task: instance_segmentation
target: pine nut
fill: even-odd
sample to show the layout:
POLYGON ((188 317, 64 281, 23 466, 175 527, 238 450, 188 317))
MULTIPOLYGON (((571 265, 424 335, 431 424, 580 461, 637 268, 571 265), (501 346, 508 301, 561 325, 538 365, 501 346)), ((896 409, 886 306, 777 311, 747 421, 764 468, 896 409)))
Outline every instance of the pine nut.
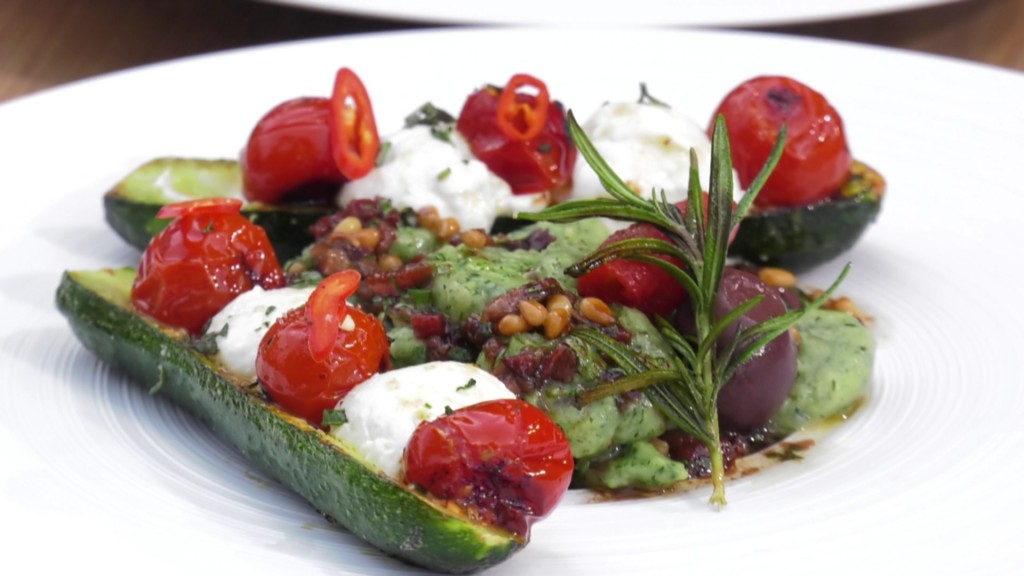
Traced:
POLYGON ((499 321, 498 330, 501 335, 510 336, 526 331, 528 327, 525 320, 521 316, 514 314, 508 314, 499 321))
POLYGON ((438 226, 436 233, 437 237, 442 241, 447 241, 460 232, 460 223, 454 218, 449 217, 441 220, 438 226))
POLYGON ((759 270, 758 275, 761 280, 766 284, 770 286, 786 288, 792 288, 796 286, 797 282, 796 276, 787 270, 780 268, 766 267, 759 270))
POLYGON ((592 297, 588 297, 581 300, 580 305, 580 313, 586 319, 603 326, 611 325, 615 323, 615 317, 608 305, 598 298, 592 297))
POLYGON ((536 327, 543 325, 548 316, 548 311, 543 305, 536 301, 530 300, 519 301, 518 307, 520 314, 529 326, 536 327))
POLYGON ((852 300, 844 296, 836 300, 831 304, 831 308, 835 310, 844 312, 852 315, 856 315, 858 311, 852 300))
POLYGON ((440 221, 438 210, 432 206, 428 206, 418 210, 417 213, 419 227, 435 232, 440 221))
POLYGON ((378 259, 378 266, 383 271, 391 271, 400 268, 404 263, 398 255, 387 253, 389 254, 382 254, 378 259))
POLYGON ((572 304, 568 297, 563 294, 557 294, 548 298, 547 305, 549 312, 553 312, 557 310, 563 310, 568 316, 571 312, 572 308, 572 304))
POLYGON ((653 438, 648 441, 660 453, 664 456, 669 456, 669 446, 667 442, 659 438, 653 438))
POLYGON ((554 339, 563 333, 569 322, 570 317, 569 312, 563 309, 556 309, 549 312, 543 324, 545 337, 548 339, 554 339))
POLYGON ((461 234, 461 239, 463 244, 472 249, 477 250, 484 248, 487 244, 488 239, 486 233, 479 229, 471 229, 461 234))
POLYGON ((348 216, 341 220, 335 227, 332 232, 332 235, 337 236, 342 236, 351 234, 362 229, 362 224, 359 218, 355 216, 348 216))
POLYGON ((352 238, 354 243, 367 250, 372 250, 376 248, 380 241, 380 233, 378 229, 374 228, 364 228, 353 233, 352 238))

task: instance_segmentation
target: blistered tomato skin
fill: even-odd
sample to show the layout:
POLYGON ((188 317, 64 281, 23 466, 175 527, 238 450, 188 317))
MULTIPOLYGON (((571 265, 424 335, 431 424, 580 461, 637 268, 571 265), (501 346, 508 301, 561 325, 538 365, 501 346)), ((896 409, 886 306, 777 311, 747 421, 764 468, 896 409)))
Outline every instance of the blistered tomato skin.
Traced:
POLYGON ((764 165, 783 125, 788 128, 784 151, 776 167, 754 202, 758 207, 780 207, 808 205, 826 199, 838 190, 848 177, 852 160, 841 117, 828 101, 818 92, 791 78, 776 76, 764 76, 749 80, 736 88, 726 96, 712 118, 708 132, 711 133, 718 114, 724 115, 729 132, 733 163, 743 187, 748 187, 764 165))
MULTIPOLYGON (((654 264, 623 259, 613 259, 591 270, 577 280, 577 289, 581 295, 600 298, 607 303, 616 303, 635 308, 649 315, 668 315, 676 309, 685 297, 685 290, 669 273, 654 264)), ((654 225, 639 223, 614 233, 603 243, 602 247, 615 242, 633 238, 654 238, 670 242, 670 238, 654 225)), ((676 259, 666 256, 658 256, 682 268, 683 263, 676 259)))
MULTIPOLYGON (((564 110, 556 101, 547 106, 547 119, 537 136, 521 141, 511 139, 499 126, 499 101, 503 91, 492 86, 487 86, 471 94, 467 99, 459 115, 455 129, 467 140, 474 155, 487 165, 489 169, 508 183, 515 194, 522 194, 551 191, 557 193, 569 189, 578 152, 568 137, 564 110)), ((519 94, 517 99, 530 100, 533 95, 519 94)))
POLYGON ((436 497, 454 502, 463 507, 471 518, 504 527, 527 541, 531 525, 550 514, 566 492, 572 476, 573 462, 570 446, 562 430, 539 409, 521 400, 495 400, 472 405, 419 425, 406 448, 405 457, 406 481, 421 487, 436 497))
POLYGON ((239 294, 259 285, 266 290, 284 286, 284 275, 266 233, 239 213, 241 203, 235 200, 231 211, 200 201, 168 206, 176 209, 177 217, 151 241, 142 256, 131 296, 133 304, 142 312, 166 324, 184 329, 194 336, 200 334, 205 323, 239 294))
POLYGON ((277 321, 265 335, 260 344, 256 364, 257 378, 270 398, 288 412, 304 419, 316 426, 321 425, 324 410, 334 409, 340 400, 355 386, 373 375, 390 367, 389 344, 382 324, 377 318, 353 307, 347 307, 345 313, 352 321, 351 330, 344 327, 338 332, 332 349, 323 361, 315 360, 310 349, 310 322, 303 308, 293 310, 277 321))
MULTIPOLYGON (((753 430, 766 424, 788 396, 795 380, 797 367, 797 349, 791 333, 787 331, 773 340, 739 368, 721 390, 718 397, 718 408, 721 427, 725 430, 742 432, 753 430)), ((715 319, 721 318, 743 303, 759 295, 765 296, 761 302, 729 326, 716 341, 720 352, 736 338, 737 331, 784 314, 788 309, 783 298, 778 291, 769 287, 754 274, 733 268, 725 268, 714 310, 715 319)), ((677 326, 683 334, 695 334, 692 309, 688 300, 680 309, 677 318, 677 326)))
POLYGON ((330 99, 307 97, 287 101, 273 108, 255 126, 241 157, 243 174, 244 194, 248 200, 274 204, 287 200, 331 200, 344 179, 332 156, 330 121, 330 99))

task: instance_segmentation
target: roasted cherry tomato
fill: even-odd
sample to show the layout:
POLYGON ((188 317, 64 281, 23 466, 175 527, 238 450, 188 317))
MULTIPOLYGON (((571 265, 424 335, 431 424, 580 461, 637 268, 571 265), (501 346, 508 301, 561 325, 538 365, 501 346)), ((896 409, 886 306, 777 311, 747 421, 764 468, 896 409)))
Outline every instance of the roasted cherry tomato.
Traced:
POLYGON ((808 205, 828 198, 838 190, 848 177, 852 160, 840 115, 822 95, 800 82, 786 77, 766 76, 752 79, 742 84, 727 95, 712 118, 709 134, 719 113, 724 115, 729 133, 733 163, 743 187, 748 187, 765 163, 783 124, 788 128, 784 151, 776 167, 755 201, 759 207, 808 205))
POLYGON ((287 101, 270 110, 256 125, 241 156, 245 197, 250 200, 273 204, 288 200, 332 201, 340 183, 365 176, 374 166, 380 143, 369 96, 357 75, 348 68, 342 68, 337 73, 331 98, 305 97, 287 101))
POLYGON ((287 101, 270 110, 256 125, 241 156, 245 197, 252 201, 275 204, 287 199, 310 199, 331 200, 343 178, 332 156, 330 122, 331 104, 329 99, 308 97, 287 101))
POLYGON ((259 346, 256 364, 257 377, 271 399, 288 412, 319 426, 325 410, 332 409, 356 385, 377 373, 390 368, 389 344, 381 321, 357 308, 347 306, 345 300, 358 288, 359 274, 352 269, 329 276, 318 285, 304 308, 293 310, 278 320, 266 333, 259 346))
MULTIPOLYGON (((580 295, 600 298, 608 303, 617 303, 638 309, 649 315, 668 315, 682 302, 686 294, 684 288, 666 271, 654 264, 623 259, 613 259, 589 271, 578 279, 577 286, 580 295)), ((652 238, 669 241, 669 237, 652 224, 638 223, 612 234, 601 246, 632 238, 652 238)), ((661 255, 657 256, 682 268, 683 263, 677 259, 661 255)))
POLYGON ((158 218, 176 218, 154 238, 143 253, 131 295, 132 302, 140 311, 169 325, 183 328, 195 336, 202 331, 204 324, 239 294, 257 285, 269 289, 284 285, 284 275, 266 233, 240 214, 241 201, 236 199, 212 198, 165 206, 158 214, 158 218))
POLYGON ((459 133, 466 138, 474 155, 488 166, 490 170, 507 182, 516 194, 552 191, 556 193, 566 191, 570 186, 577 152, 567 133, 565 114, 560 104, 551 101, 546 87, 541 81, 526 75, 515 75, 504 88, 486 86, 470 95, 462 108, 456 126, 459 133), (525 87, 532 87, 538 94, 519 91, 525 87))
POLYGON ((342 68, 337 72, 331 100, 330 124, 331 128, 331 150, 337 169, 349 180, 360 178, 370 172, 375 165, 380 146, 380 141, 370 100, 365 88, 358 76, 348 68, 342 68))
POLYGON ((563 432, 543 411, 521 400, 494 400, 462 408, 440 418, 420 424, 406 447, 405 460, 406 481, 420 486, 439 498, 455 502, 465 508, 470 517, 503 527, 528 541, 530 525, 548 515, 559 502, 569 486, 574 466, 570 445, 563 432))

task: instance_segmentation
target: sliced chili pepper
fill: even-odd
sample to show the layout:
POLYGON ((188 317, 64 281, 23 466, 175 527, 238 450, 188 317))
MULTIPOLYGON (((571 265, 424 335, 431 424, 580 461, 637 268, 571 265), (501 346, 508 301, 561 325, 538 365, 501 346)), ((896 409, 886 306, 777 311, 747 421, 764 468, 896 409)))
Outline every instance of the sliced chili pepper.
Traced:
POLYGON ((347 298, 357 291, 361 276, 357 271, 350 269, 329 276, 320 282, 309 298, 305 311, 307 319, 310 323, 309 334, 309 348, 312 358, 318 362, 325 362, 333 349, 347 311, 347 298))
POLYGON ((544 82, 528 74, 515 74, 506 84, 500 96, 498 107, 498 124, 503 133, 512 141, 524 141, 532 139, 539 135, 547 120, 548 108, 550 104, 550 95, 544 82), (531 88, 536 89, 538 93, 534 96, 524 93, 518 93, 521 88, 531 88))
POLYGON ((187 214, 192 215, 204 214, 209 215, 240 213, 243 203, 240 199, 234 198, 215 197, 213 198, 205 198, 165 205, 161 207, 157 214, 156 219, 168 219, 180 217, 187 214))
POLYGON ((350 180, 365 176, 374 167, 380 147, 380 141, 369 96, 362 82, 356 74, 348 68, 341 68, 337 73, 330 105, 330 123, 331 153, 340 172, 350 180))

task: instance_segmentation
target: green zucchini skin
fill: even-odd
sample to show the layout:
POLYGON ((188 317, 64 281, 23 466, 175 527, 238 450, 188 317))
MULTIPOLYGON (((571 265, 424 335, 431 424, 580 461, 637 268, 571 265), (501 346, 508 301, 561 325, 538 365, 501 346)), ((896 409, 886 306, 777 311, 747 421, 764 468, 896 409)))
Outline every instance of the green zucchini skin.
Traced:
MULTIPOLYGON (((157 211, 164 205, 187 198, 229 197, 242 198, 242 177, 239 163, 232 160, 215 160, 180 158, 158 158, 141 165, 126 176, 103 196, 105 219, 110 227, 131 246, 143 250, 162 225, 156 218, 157 211)), ((299 255, 303 249, 315 241, 308 228, 319 219, 333 210, 332 206, 303 204, 290 204, 274 206, 256 203, 246 203, 241 210, 252 222, 264 228, 275 249, 278 259, 283 262, 299 255)))
POLYGON ((835 198, 807 206, 753 211, 744 218, 729 251, 730 255, 760 266, 778 266, 797 272, 806 270, 831 260, 851 248, 879 214, 886 186, 880 174, 862 163, 854 162, 849 179, 835 198))
POLYGON ((363 464, 332 437, 285 413, 266 401, 258 391, 249 391, 221 375, 206 358, 183 345, 181 333, 138 316, 131 309, 128 296, 134 271, 130 269, 65 272, 56 294, 57 304, 82 344, 104 361, 122 371, 155 394, 169 398, 193 413, 255 464, 304 497, 321 512, 387 554, 438 572, 471 573, 500 563, 525 545, 509 533, 457 517, 442 506, 370 469, 363 464))

